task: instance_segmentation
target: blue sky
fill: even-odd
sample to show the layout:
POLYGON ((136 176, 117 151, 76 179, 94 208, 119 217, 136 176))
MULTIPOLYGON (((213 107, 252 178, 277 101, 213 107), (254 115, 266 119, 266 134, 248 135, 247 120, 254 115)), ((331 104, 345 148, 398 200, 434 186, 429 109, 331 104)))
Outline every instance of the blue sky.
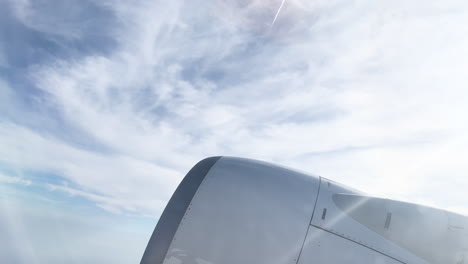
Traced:
POLYGON ((0 190, 0 234, 0 259, 14 263, 135 263, 139 261, 147 241, 168 199, 186 172, 201 158, 216 155, 231 155, 270 161, 335 180, 374 195, 426 204, 467 214, 468 164, 467 104, 468 94, 468 37, 466 1, 400 1, 338 0, 316 1, 286 0, 279 11, 282 0, 148 1, 0 0, 0 190))

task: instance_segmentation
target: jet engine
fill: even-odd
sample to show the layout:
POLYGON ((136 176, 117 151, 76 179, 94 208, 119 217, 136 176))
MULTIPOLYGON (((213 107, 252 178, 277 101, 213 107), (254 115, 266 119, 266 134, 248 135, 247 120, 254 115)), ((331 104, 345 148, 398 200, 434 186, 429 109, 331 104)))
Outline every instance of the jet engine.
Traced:
POLYGON ((152 235, 142 258, 141 264, 354 264, 468 264, 468 218, 451 212, 414 204, 370 196, 325 178, 311 175, 263 162, 241 158, 225 157, 212 157, 201 161, 191 169, 180 184, 167 205, 152 235))

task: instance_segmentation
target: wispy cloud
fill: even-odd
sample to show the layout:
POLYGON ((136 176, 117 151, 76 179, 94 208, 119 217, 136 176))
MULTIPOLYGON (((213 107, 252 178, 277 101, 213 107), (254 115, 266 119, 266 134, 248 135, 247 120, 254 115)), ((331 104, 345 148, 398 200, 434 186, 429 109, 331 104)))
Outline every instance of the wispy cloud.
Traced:
MULTIPOLYGON (((410 4, 392 4, 377 6, 364 2, 349 4, 342 2, 309 4, 292 0, 280 25, 272 31, 254 27, 254 21, 262 22, 265 14, 274 8, 273 2, 263 3, 258 2, 211 5, 200 3, 183 4, 179 2, 149 4, 142 2, 131 4, 109 1, 99 6, 101 16, 111 13, 117 27, 108 26, 110 36, 118 46, 110 53, 81 52, 81 57, 71 60, 65 57, 30 65, 23 73, 30 88, 17 91, 7 78, 2 88, 8 107, 4 110, 16 113, 2 123, 3 159, 7 163, 38 170, 52 170, 87 190, 107 194, 112 187, 129 189, 129 182, 135 182, 133 194, 141 193, 136 183, 148 178, 161 179, 156 188, 163 190, 160 199, 165 200, 184 172, 197 160, 205 156, 220 154, 247 156, 291 164, 314 171, 311 161, 322 157, 305 155, 309 153, 334 153, 333 160, 342 155, 334 150, 354 148, 352 155, 358 157, 360 147, 371 146, 375 156, 398 153, 388 161, 389 165, 406 153, 422 157, 430 149, 447 148, 451 142, 464 142, 466 125, 459 121, 464 110, 465 53, 466 38, 457 25, 463 22, 463 13, 429 4, 422 10, 410 4), (31 100, 35 112, 24 112, 23 100, 31 100), (233 17, 225 21, 222 16, 229 11, 233 17), (27 146, 36 146, 37 151, 26 150, 27 146), (193 15, 194 7, 203 15, 193 15), (434 14, 438 14, 438 22, 434 23, 434 14), (41 123, 28 121, 41 118, 41 123), (110 187, 103 183, 113 181, 110 187)), ((22 24, 50 39, 64 34, 52 25, 59 21, 46 14, 54 11, 45 5, 36 10, 29 1, 10 3, 22 24)), ((67 22, 78 42, 88 34, 87 30, 75 27, 76 20, 89 14, 81 11, 67 22)), ((403 164, 394 170, 403 180, 410 176, 403 164)), ((384 162, 371 173, 385 175, 389 167, 384 162)), ((429 177, 428 173, 411 172, 412 179, 429 177)), ((359 166, 363 172, 372 165, 362 160, 359 166)), ((464 150, 452 148, 452 160, 464 150)), ((325 170, 339 174, 344 167, 325 170)), ((114 191, 113 197, 124 192, 114 191)))
MULTIPOLYGON (((14 84, 6 78, 3 90, 8 107, 3 111, 16 112, 2 123, 3 159, 7 163, 38 170, 52 170, 87 190, 109 195, 109 189, 129 189, 112 192, 115 197, 126 192, 136 195, 149 178, 159 179, 153 185, 164 194, 159 198, 165 200, 184 172, 197 160, 205 156, 220 154, 247 156, 291 164, 314 171, 310 164, 321 155, 307 156, 307 153, 335 153, 332 159, 339 159, 339 149, 357 149, 351 155, 358 157, 360 147, 372 146, 373 155, 397 154, 373 169, 372 174, 385 175, 389 166, 404 180, 409 177, 423 179, 432 173, 411 172, 402 164, 397 169, 390 165, 406 153, 424 158, 428 151, 455 145, 450 142, 464 142, 466 125, 459 121, 464 110, 466 56, 463 29, 457 27, 464 19, 463 13, 429 4, 422 10, 415 6, 403 3, 377 6, 369 3, 319 2, 311 4, 291 0, 280 25, 271 31, 251 26, 264 20, 264 15, 274 9, 273 2, 218 4, 172 2, 151 4, 143 2, 131 3, 108 1, 96 8, 103 11, 96 15, 108 16, 110 36, 118 46, 110 53, 83 52, 75 59, 57 58, 29 66, 23 72, 29 88, 15 91, 14 84), (29 113, 23 106, 23 100, 31 100, 33 107, 29 113), (229 20, 223 19, 227 11, 232 13, 229 20), (44 122, 31 122, 38 117, 44 122)), ((70 33, 79 42, 89 31, 74 26, 78 19, 89 14, 81 11, 67 22, 72 31, 55 29, 56 20, 47 14, 54 11, 44 4, 38 10, 28 1, 10 3, 22 24, 50 39, 70 33)), ((326 170, 344 176, 351 171, 340 167, 326 170)), ((361 160, 360 170, 365 171, 376 164, 361 160)), ((463 149, 450 147, 452 160, 458 157, 463 149)), ((412 188, 423 187, 418 180, 412 188)))
POLYGON ((210 155, 235 155, 273 161, 340 181, 373 194, 425 203, 466 212, 467 166, 464 161, 468 144, 466 113, 468 54, 466 50, 468 32, 464 27, 468 5, 458 1, 448 1, 442 6, 434 1, 417 2, 399 1, 373 3, 369 1, 282 1, 278 9, 278 1, 135 1, 131 2, 106 0, 98 4, 85 1, 5 1, 5 15, 1 15, 0 69, 0 163, 15 173, 5 175, 3 182, 22 181, 45 184, 44 192, 59 193, 87 199, 100 208, 121 215, 158 216, 167 200, 181 178, 196 161, 210 155), (64 183, 29 176, 34 172, 57 175, 64 183), (441 186, 451 192, 440 192, 441 186))
POLYGON ((8 176, 0 173, 0 182, 4 183, 17 184, 21 185, 25 185, 27 186, 32 184, 32 181, 30 180, 26 180, 20 177, 18 177, 8 176))
POLYGON ((0 207, 3 211, 0 215, 0 231, 2 235, 0 239, 1 246, 0 251, 1 260, 10 263, 48 263, 57 264, 66 262, 95 263, 105 262, 120 263, 138 262, 147 242, 147 233, 155 226, 155 221, 143 221, 137 218, 124 216, 117 214, 107 214, 95 210, 85 209, 55 200, 42 201, 44 196, 13 189, 9 189, 4 186, 0 186, 0 207), (21 194, 21 198, 15 197, 21 194))
MULTIPOLYGON (((66 186, 55 186, 52 190, 61 190, 73 195, 78 195, 95 201, 99 204, 106 203, 115 211, 152 215, 163 209, 164 205, 161 201, 168 199, 172 191, 176 186, 180 176, 176 171, 159 166, 153 163, 116 154, 107 155, 81 150, 53 140, 42 137, 29 130, 20 127, 3 125, 0 130, 0 144, 5 147, 0 150, 1 160, 17 170, 26 169, 35 171, 52 172, 62 176, 82 190, 75 190, 66 186)), ((10 176, 10 180, 15 179, 10 176)))

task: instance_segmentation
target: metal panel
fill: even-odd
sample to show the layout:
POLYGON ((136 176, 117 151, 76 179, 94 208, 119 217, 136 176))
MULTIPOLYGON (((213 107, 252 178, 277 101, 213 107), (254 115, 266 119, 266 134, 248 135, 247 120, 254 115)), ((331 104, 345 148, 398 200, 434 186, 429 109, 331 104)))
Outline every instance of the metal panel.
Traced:
POLYGON ((467 223, 466 218, 438 209, 399 201, 358 195, 340 194, 336 194, 332 196, 335 203, 345 214, 379 235, 427 261, 432 264, 458 264, 463 257, 462 251, 468 247, 468 240, 464 232, 464 227, 467 223), (383 225, 383 219, 385 214, 387 215, 385 223, 383 225))
POLYGON ((220 157, 212 157, 203 160, 196 164, 188 173, 179 185, 169 202, 160 218, 147 246, 142 259, 141 264, 162 264, 164 259, 178 227, 193 197, 203 180, 214 164, 218 161, 220 157))
POLYGON ((165 260, 164 264, 181 264, 185 263, 210 264, 258 264, 262 263, 275 264, 296 264, 301 249, 308 229, 319 186, 319 179, 314 177, 265 163, 243 159, 222 157, 213 167, 203 181, 193 199, 176 233, 165 260))
POLYGON ((298 264, 401 264, 401 262, 388 257, 368 248, 362 246, 356 243, 315 227, 311 226, 308 233, 300 259, 298 264))
MULTIPOLYGON (((361 193, 326 179, 322 178, 319 196, 315 210, 320 213, 315 213, 311 223, 314 226, 322 229, 359 244, 370 249, 375 250, 385 255, 404 263, 425 264, 429 263, 421 257, 387 239, 377 232, 374 231, 378 229, 384 232, 389 232, 385 228, 387 220, 390 230, 394 224, 395 220, 389 215, 387 210, 376 205, 368 210, 360 212, 358 216, 370 220, 367 226, 350 216, 349 212, 338 206, 337 203, 341 205, 350 201, 342 198, 348 194, 353 194, 356 196, 364 197, 361 193), (326 218, 322 220, 321 213, 325 208, 327 209, 326 218)), ((346 205, 352 211, 366 201, 362 201, 346 205)))

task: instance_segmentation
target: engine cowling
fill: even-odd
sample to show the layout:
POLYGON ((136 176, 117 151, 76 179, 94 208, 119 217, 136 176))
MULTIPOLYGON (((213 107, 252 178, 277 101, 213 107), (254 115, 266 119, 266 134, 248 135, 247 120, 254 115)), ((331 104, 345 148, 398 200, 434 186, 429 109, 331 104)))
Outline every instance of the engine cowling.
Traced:
POLYGON ((363 263, 468 264, 466 227, 468 218, 441 210, 369 196, 324 178, 310 175, 260 161, 228 157, 213 157, 201 161, 190 170, 173 195, 162 215, 149 242, 141 262, 143 264, 241 264, 322 264, 363 263))

